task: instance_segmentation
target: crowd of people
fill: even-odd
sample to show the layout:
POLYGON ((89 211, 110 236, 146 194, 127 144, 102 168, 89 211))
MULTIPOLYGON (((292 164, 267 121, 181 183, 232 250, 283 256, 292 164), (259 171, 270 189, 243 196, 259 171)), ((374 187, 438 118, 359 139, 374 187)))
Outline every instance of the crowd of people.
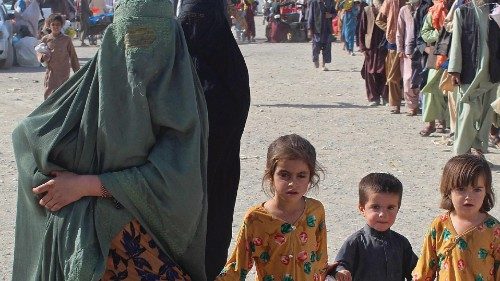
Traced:
POLYGON ((445 134, 444 144, 453 145, 456 155, 471 151, 481 154, 486 152, 488 145, 500 146, 499 125, 500 101, 498 69, 500 65, 499 4, 494 1, 403 0, 374 0, 368 3, 358 0, 345 0, 334 2, 330 0, 309 0, 307 4, 307 24, 309 36, 312 41, 314 67, 319 67, 318 53, 323 52, 322 67, 327 71, 326 64, 331 62, 331 33, 337 33, 349 55, 355 55, 355 46, 363 53, 365 60, 360 74, 365 81, 367 98, 370 106, 389 105, 392 114, 400 114, 404 100, 407 116, 416 116, 420 113, 425 124, 419 133, 423 138, 435 133, 445 134))
POLYGON ((500 65, 499 53, 500 49, 499 23, 489 18, 492 11, 498 4, 494 2, 475 1, 417 0, 390 0, 380 1, 376 0, 361 10, 360 19, 357 31, 360 51, 365 55, 362 75, 365 80, 367 95, 370 107, 388 103, 393 114, 401 113, 402 100, 404 100, 407 116, 416 116, 421 112, 425 125, 419 133, 422 137, 430 136, 433 132, 447 134, 446 144, 453 145, 455 154, 463 154, 469 152, 480 154, 487 152, 488 144, 496 145, 500 144, 498 134, 498 101, 500 80, 497 69, 500 65))
POLYGON ((500 100, 499 54, 500 46, 500 5, 493 0, 407 0, 374 0, 368 3, 358 0, 310 0, 303 4, 309 38, 312 42, 312 60, 315 68, 320 68, 319 54, 322 53, 321 69, 328 70, 326 64, 331 63, 331 52, 332 34, 337 34, 349 55, 355 55, 355 46, 363 53, 365 60, 360 74, 365 81, 367 98, 370 106, 389 105, 391 114, 400 114, 402 105, 406 107, 406 116, 421 115, 424 123, 419 133, 423 138, 435 133, 443 134, 442 143, 453 147, 456 154, 471 152, 481 154, 486 152, 489 145, 500 146, 499 126, 500 100))
MULTIPOLYGON (((38 59, 47 65, 45 101, 20 123, 13 133, 14 150, 19 174, 13 280, 243 280, 255 265, 258 280, 317 281, 334 277, 341 281, 360 280, 500 280, 500 221, 488 214, 494 205, 491 170, 483 156, 496 109, 500 107, 496 101, 500 78, 500 33, 498 24, 488 18, 492 5, 474 0, 469 3, 455 3, 390 0, 368 4, 348 0, 335 3, 324 0, 310 0, 304 15, 312 45, 314 67, 326 69, 330 60, 334 17, 341 13, 341 28, 346 51, 352 56, 356 42, 365 57, 363 71, 370 105, 389 103, 393 114, 400 113, 403 98, 410 116, 416 116, 421 108, 428 123, 420 135, 427 136, 442 126, 443 132, 452 119, 456 156, 449 160, 443 170, 440 188, 442 215, 434 219, 424 240, 421 257, 417 257, 408 239, 391 229, 402 203, 403 185, 395 176, 385 173, 368 173, 359 183, 359 210, 367 224, 348 237, 334 259, 327 256, 326 213, 321 201, 305 196, 319 185, 322 166, 317 162, 315 146, 297 134, 283 135, 269 145, 262 184, 271 199, 248 209, 232 254, 228 257, 234 210, 240 175, 240 141, 248 114, 250 99, 248 70, 231 30, 229 18, 235 3, 199 0, 121 0, 115 11, 115 19, 104 35, 98 53, 80 69, 71 39, 61 32, 65 19, 59 14, 50 15, 47 22, 51 32, 40 39, 50 52, 39 49, 38 59), (69 79, 70 67, 76 73, 69 79)), ((256 35, 245 16, 245 40, 251 42, 256 35)), ((255 9, 254 2, 245 2, 242 9, 255 9)))

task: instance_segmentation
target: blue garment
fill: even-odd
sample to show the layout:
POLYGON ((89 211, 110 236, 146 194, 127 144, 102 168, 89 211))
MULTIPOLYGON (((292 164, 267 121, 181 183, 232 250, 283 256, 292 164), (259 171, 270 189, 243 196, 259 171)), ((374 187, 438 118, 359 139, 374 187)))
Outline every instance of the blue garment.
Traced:
POLYGON ((20 11, 21 13, 25 11, 26 7, 26 3, 25 0, 19 0, 18 5, 20 9, 20 11))
POLYGON ((342 33, 344 37, 346 47, 347 51, 348 51, 352 52, 354 48, 354 43, 357 21, 357 16, 359 12, 359 10, 355 5, 352 9, 345 11, 345 12, 343 16, 342 29, 342 33))

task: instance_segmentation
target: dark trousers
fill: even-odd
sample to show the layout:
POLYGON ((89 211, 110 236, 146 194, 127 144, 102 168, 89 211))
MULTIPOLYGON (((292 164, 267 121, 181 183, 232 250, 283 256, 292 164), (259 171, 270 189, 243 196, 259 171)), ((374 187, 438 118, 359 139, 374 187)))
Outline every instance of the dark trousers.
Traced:
POLYGON ((331 44, 330 42, 326 43, 324 43, 317 41, 313 40, 312 44, 313 62, 315 62, 319 61, 319 56, 320 50, 322 53, 323 63, 331 63, 331 44))
POLYGON ((372 101, 379 102, 381 97, 387 101, 388 99, 388 90, 385 84, 386 78, 384 73, 371 73, 365 72, 365 82, 367 93, 367 97, 370 102, 372 101))
POLYGON ((234 208, 240 176, 240 162, 239 155, 241 138, 247 118, 250 102, 250 94, 248 72, 244 59, 232 34, 228 23, 221 9, 215 9, 211 3, 183 3, 179 17, 191 55, 204 91, 208 109, 209 121, 208 164, 208 215, 205 266, 208 280, 214 280, 225 264, 232 234, 232 224, 234 208))

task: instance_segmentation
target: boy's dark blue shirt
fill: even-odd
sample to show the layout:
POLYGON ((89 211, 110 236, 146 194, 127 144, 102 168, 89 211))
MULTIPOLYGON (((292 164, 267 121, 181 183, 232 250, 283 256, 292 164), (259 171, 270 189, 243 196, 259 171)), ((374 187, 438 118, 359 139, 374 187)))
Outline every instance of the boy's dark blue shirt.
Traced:
POLYGON ((395 231, 389 230, 382 232, 376 230, 365 224, 364 227, 350 236, 344 243, 338 253, 336 259, 340 263, 335 271, 345 270, 350 271, 353 281, 393 281, 412 280, 411 273, 415 266, 418 258, 413 251, 410 243, 405 237, 395 231))

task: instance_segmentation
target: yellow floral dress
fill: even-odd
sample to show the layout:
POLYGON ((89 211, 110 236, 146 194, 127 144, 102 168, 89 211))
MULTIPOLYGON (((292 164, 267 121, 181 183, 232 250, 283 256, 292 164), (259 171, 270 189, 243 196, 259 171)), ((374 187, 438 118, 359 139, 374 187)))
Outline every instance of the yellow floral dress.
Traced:
POLYGON ((320 281, 320 275, 324 273, 327 263, 327 243, 324 206, 318 201, 310 198, 305 198, 306 206, 302 215, 293 225, 282 220, 274 217, 264 208, 263 204, 253 207, 248 210, 239 234, 236 247, 223 270, 216 280, 220 281, 229 280, 245 280, 247 274, 255 263, 257 273, 256 280, 269 281, 320 281))
POLYGON ((498 268, 500 261, 500 225, 497 219, 488 215, 483 223, 466 231, 459 236, 453 227, 449 212, 436 218, 432 223, 429 231, 424 240, 422 252, 417 264, 413 272, 413 281, 431 281, 435 280, 442 281, 500 281, 500 275, 498 268))

